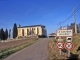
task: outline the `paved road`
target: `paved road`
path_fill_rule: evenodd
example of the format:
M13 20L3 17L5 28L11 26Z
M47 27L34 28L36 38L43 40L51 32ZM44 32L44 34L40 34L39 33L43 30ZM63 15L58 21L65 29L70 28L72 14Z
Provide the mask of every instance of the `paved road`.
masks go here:
M27 47L20 51L9 56L8 58L4 59L5 60L49 60L48 57L48 43L50 39L51 38L43 38L45 39L41 40L34 44L28 47Z

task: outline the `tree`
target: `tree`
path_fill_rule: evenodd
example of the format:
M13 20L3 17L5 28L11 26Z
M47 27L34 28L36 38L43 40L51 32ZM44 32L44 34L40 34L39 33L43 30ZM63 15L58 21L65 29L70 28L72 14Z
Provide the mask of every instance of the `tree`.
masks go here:
M2 27L0 32L1 36L1 40L5 40L5 34L3 29Z
M1 28L0 30L0 40L1 38Z
M75 23L71 23L70 25L70 29L73 29L73 32L75 32Z
M77 31L79 34L79 24L77 24Z
M13 38L16 38L18 33L17 28L16 22L15 24L14 22L13 31Z
M11 29L9 29L9 35L8 35L10 39L11 35Z
M79 32L80 34L80 23L78 24Z
M70 29L70 27L71 26L67 25L67 29Z
M6 28L5 35L5 39L9 38L8 37L8 30Z
M67 25L67 28L73 29L73 32L75 32L75 27L75 23L71 23L69 27L69 25ZM77 32L80 33L80 23L78 24L76 24L77 28Z

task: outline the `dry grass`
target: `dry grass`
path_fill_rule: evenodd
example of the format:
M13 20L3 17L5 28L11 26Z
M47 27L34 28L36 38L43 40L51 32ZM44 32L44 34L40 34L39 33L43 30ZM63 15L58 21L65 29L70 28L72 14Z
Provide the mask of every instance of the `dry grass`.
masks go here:
M67 52L63 52L62 50L62 55L59 54L59 50L56 48L56 44L57 40L56 41L53 37L53 39L49 41L49 54L50 52L49 56L50 60L55 60L62 59L60 60L72 59L72 58L78 60L76 59L80 58L80 34L76 34L78 35L74 35L73 38L72 42L74 43L74 47L71 51L70 54L71 52L70 57L68 57L68 53L66 49L65 51ZM64 42L66 42L65 38L63 38L64 40Z
M71 52L74 54L79 54L79 58L80 56L80 34L76 34L78 35L74 35L72 43L73 41L74 45L74 48ZM79 50L79 51L78 52L78 50Z
M53 39L53 41L52 39L49 43L49 51L50 55L49 56L50 60L63 59L64 59L66 58L62 56L66 56L65 52L64 54L63 52L61 56L59 53L59 51L56 47L56 43L57 41Z

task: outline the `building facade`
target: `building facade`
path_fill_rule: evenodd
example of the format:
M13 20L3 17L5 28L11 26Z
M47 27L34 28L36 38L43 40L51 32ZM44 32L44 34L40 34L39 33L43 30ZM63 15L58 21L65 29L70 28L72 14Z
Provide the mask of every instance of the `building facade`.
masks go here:
M53 33L49 34L48 38L49 37L56 37L56 33Z
M31 36L38 35L36 36L40 35L39 36L45 35L43 36L47 36L47 34L46 27L43 25L36 25L26 26L22 26L21 28L20 24L17 29L18 29L18 37L23 36L29 36L33 35Z

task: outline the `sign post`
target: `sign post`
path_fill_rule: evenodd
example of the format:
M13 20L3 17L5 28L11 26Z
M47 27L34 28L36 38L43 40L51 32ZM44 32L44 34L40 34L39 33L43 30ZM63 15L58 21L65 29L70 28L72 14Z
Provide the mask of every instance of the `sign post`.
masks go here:
M61 44L59 44L58 48L60 48L61 46L62 49L59 49L60 54L61 56L61 51L63 48L64 47L64 43L62 41L64 40L60 38L62 37L59 37L58 42L58 43L62 43Z
M57 47L60 51L60 56L61 54L61 49L63 49L65 47L68 51L68 58L70 55L70 51L74 46L74 44L72 42L73 30L71 29L60 29L56 31L56 37L59 37L58 41L56 45ZM62 37L66 37L66 41L67 41L65 44L60 42L64 40L60 38ZM58 46L59 45L61 46Z
M66 37L66 41L68 42L72 42L72 37Z
M61 54L61 49L60 51L60 56Z
M68 50L68 58L70 55L70 50Z
M65 43L65 47L68 51L68 58L70 55L70 51L74 46L74 44L72 42L72 37L67 37L66 40L68 42ZM67 47L67 45L68 45L68 46Z
M61 54L61 50L63 49L64 45L64 43L62 42L58 42L57 41L56 46L59 50L60 52L60 56Z
M71 42L66 42L64 45L65 47L68 51L68 58L70 55L70 49L71 51L74 47L74 44Z

